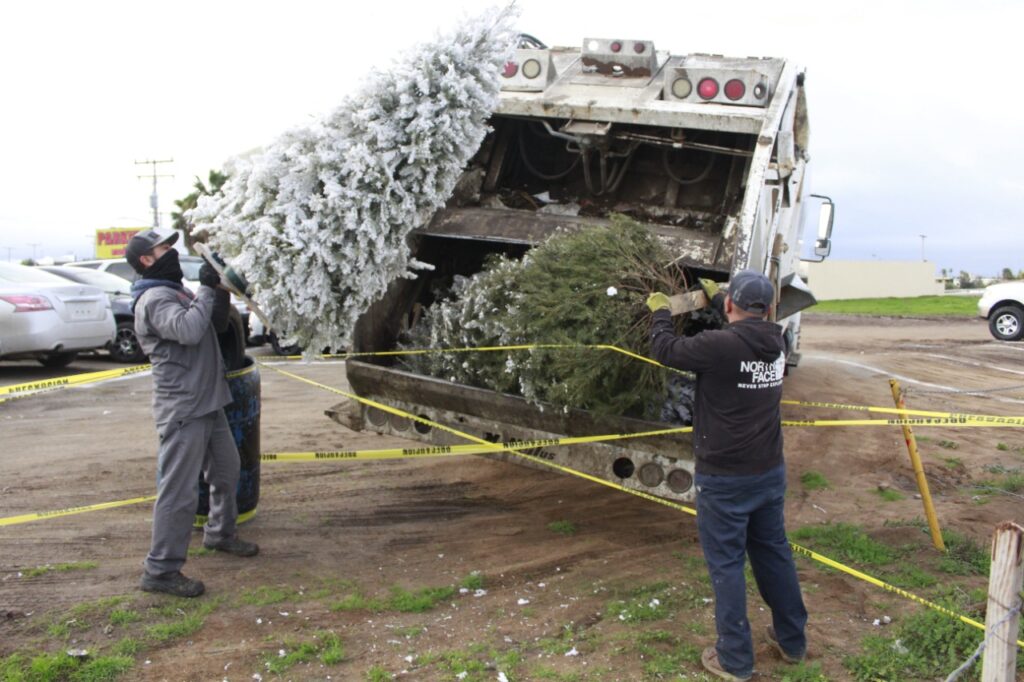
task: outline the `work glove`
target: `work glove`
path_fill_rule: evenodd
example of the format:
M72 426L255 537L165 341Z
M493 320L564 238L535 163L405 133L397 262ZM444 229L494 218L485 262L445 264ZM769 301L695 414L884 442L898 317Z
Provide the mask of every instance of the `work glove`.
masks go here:
M217 272L208 262L204 262L199 271L199 281L201 285L207 286L213 288L218 287L221 281L220 275Z
M702 278L697 281L708 299L710 308L724 317L724 306L725 294L716 282L710 279Z
M645 303L652 312L656 312L663 309L667 310L670 309L670 303L669 298L666 294L659 292L651 293Z

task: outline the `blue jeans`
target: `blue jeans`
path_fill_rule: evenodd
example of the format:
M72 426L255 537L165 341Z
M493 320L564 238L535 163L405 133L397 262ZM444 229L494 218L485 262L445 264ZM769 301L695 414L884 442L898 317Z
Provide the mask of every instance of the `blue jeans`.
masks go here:
M729 672L740 677L752 674L754 659L751 632L746 610L745 555L749 555L752 569L760 594L771 610L775 633L781 647L788 654L799 657L806 652L805 626L807 619L790 547L785 534L783 507L786 484L784 464L763 474L741 476L697 475L697 526L715 597L715 612L718 637L716 646L721 664Z

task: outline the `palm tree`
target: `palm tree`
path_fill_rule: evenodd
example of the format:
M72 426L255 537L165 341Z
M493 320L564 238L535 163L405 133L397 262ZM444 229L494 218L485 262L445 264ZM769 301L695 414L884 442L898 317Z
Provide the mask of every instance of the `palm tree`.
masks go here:
M174 202L178 209L170 214L173 220L173 228L182 232L184 239L184 245L189 254L195 254L193 246L197 241L203 241L193 236L194 224L186 218L186 213L197 206L199 197L213 195L218 193L228 178L227 174L214 170L210 170L206 184L197 175L193 186L195 190L184 198Z

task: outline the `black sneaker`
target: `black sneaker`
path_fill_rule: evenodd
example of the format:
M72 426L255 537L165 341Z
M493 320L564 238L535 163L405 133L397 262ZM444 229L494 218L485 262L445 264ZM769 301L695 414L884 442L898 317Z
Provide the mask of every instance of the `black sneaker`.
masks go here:
M205 539L203 545L205 549L214 550L242 557L250 557L258 554L259 548L257 544L244 541L236 537L213 543L207 542Z
M803 654L795 656L784 651L779 643L775 632L773 626L767 626L766 633L768 641L777 651L785 662L791 664L796 664L800 662L804 659L805 655Z
M164 593L179 597L190 598L198 597L204 593L205 587L201 581L187 578L179 570L154 576L144 572L139 586L143 591Z

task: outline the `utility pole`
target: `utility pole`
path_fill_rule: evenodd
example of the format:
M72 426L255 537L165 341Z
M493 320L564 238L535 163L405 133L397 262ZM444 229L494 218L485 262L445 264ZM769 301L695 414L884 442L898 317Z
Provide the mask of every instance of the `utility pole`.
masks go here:
M28 245L32 247L32 259L33 265L36 261L36 248L42 244L40 243L28 243Z
M150 199L150 205L153 211L153 228L160 228L160 223L158 205L157 180L160 177L175 177L172 175L158 175L156 168L157 164L172 163L174 159L158 160L148 159L150 160L135 161L135 165L152 164L152 171L151 175L142 175L136 176L140 179L151 178L153 187Z
M11 256L13 249L13 247L7 246L8 247L4 247L7 251L7 262L11 262Z
M926 261L925 254L925 240L927 235L923 234L920 234L921 242L921 255L922 261Z

